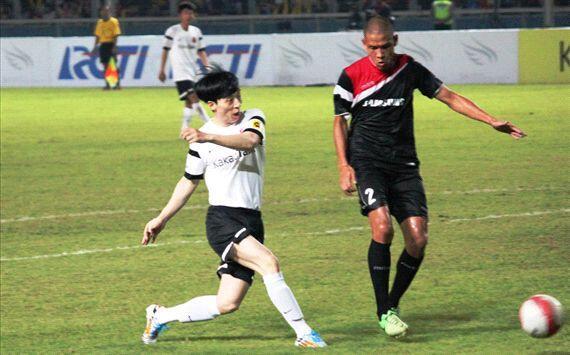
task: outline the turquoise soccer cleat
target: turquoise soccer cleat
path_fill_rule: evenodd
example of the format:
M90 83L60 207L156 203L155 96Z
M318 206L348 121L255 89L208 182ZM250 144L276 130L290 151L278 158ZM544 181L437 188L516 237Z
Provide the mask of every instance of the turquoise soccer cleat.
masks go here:
M305 348L315 348L326 347L327 345L323 339L321 337L318 332L317 332L313 330L311 332L307 334L300 338L296 339L295 344L295 346Z
M168 328L166 324L159 324L156 320L156 312L161 306L155 304L151 304L146 309L146 315L147 321L146 325L145 330L141 338L144 344L152 344L156 343L159 334Z

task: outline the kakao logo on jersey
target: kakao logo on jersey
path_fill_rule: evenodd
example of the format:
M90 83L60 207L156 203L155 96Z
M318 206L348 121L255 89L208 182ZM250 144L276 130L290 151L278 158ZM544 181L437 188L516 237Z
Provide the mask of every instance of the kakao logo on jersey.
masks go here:
M118 45L117 65L122 79L126 78L134 80L156 81L156 74L158 70L158 60L147 60L152 54L159 55L161 50L150 45ZM261 44L240 44L214 44L206 47L207 54L213 61L222 63L224 67L235 74L244 70L244 79L250 79L254 77L262 46ZM75 45L65 47L58 75L58 80L90 80L103 78L102 66L99 62L99 56L91 54L91 50L87 46L81 45Z

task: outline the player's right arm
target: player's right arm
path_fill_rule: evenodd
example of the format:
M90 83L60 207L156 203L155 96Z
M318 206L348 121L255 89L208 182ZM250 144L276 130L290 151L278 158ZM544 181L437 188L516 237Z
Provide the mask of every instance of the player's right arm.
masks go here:
M158 77L161 82L165 82L166 78L165 68L168 54L173 44L174 32L173 27L169 27L166 32L164 36L163 47L161 58L160 68Z
M146 245L149 243L154 243L158 235L164 228L169 220L184 206L199 184L199 179L189 179L185 177L182 177L177 184L170 199L159 215L148 222L145 227L141 244Z
M149 221L145 227L141 244L146 245L149 243L154 243L158 235L164 228L166 224L187 202L197 187L199 182L203 178L206 166L199 153L199 145L190 145L186 160L186 166L184 175L177 184L169 201L157 217Z
M95 54L100 40L101 29L100 25L101 26L100 22L98 19L94 32L95 40L93 48L91 52L93 54Z
M355 191L355 186L356 182L354 169L350 165L347 158L348 140L348 120L350 115L353 98L353 93L352 82L344 69L340 76L337 84L334 89L333 95L335 116L333 126L333 136L337 158L337 166L339 170L339 180L340 188L348 195Z

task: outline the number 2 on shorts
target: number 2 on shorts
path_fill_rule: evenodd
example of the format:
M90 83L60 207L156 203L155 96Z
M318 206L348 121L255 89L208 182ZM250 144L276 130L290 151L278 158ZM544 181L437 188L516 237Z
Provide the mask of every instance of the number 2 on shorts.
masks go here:
M374 190L372 188L367 188L364 192L366 196L367 194L368 200L368 204L369 206L373 204L373 203L377 201L373 196L374 192Z

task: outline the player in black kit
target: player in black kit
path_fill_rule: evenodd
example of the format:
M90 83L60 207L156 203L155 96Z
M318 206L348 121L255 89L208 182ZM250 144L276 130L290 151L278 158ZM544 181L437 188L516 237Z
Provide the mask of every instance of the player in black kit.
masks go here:
M468 99L450 90L431 72L408 55L395 53L394 48L399 40L389 21L380 17L373 17L366 24L362 41L368 55L355 62L343 70L334 91L334 134L341 189L348 194L358 190L362 214L368 217L372 233L372 238L368 253L368 264L376 299L380 328L393 337L406 335L408 325L400 319L398 306L402 296L411 283L423 260L428 234L427 226L428 209L416 152L413 125L413 91L418 88L425 97L438 99L455 111L468 117L488 124L498 131L509 134L516 139L524 137L525 133L511 123L497 120ZM395 217L401 228L406 243L398 262L394 283L389 293L390 250L393 234L391 215Z

